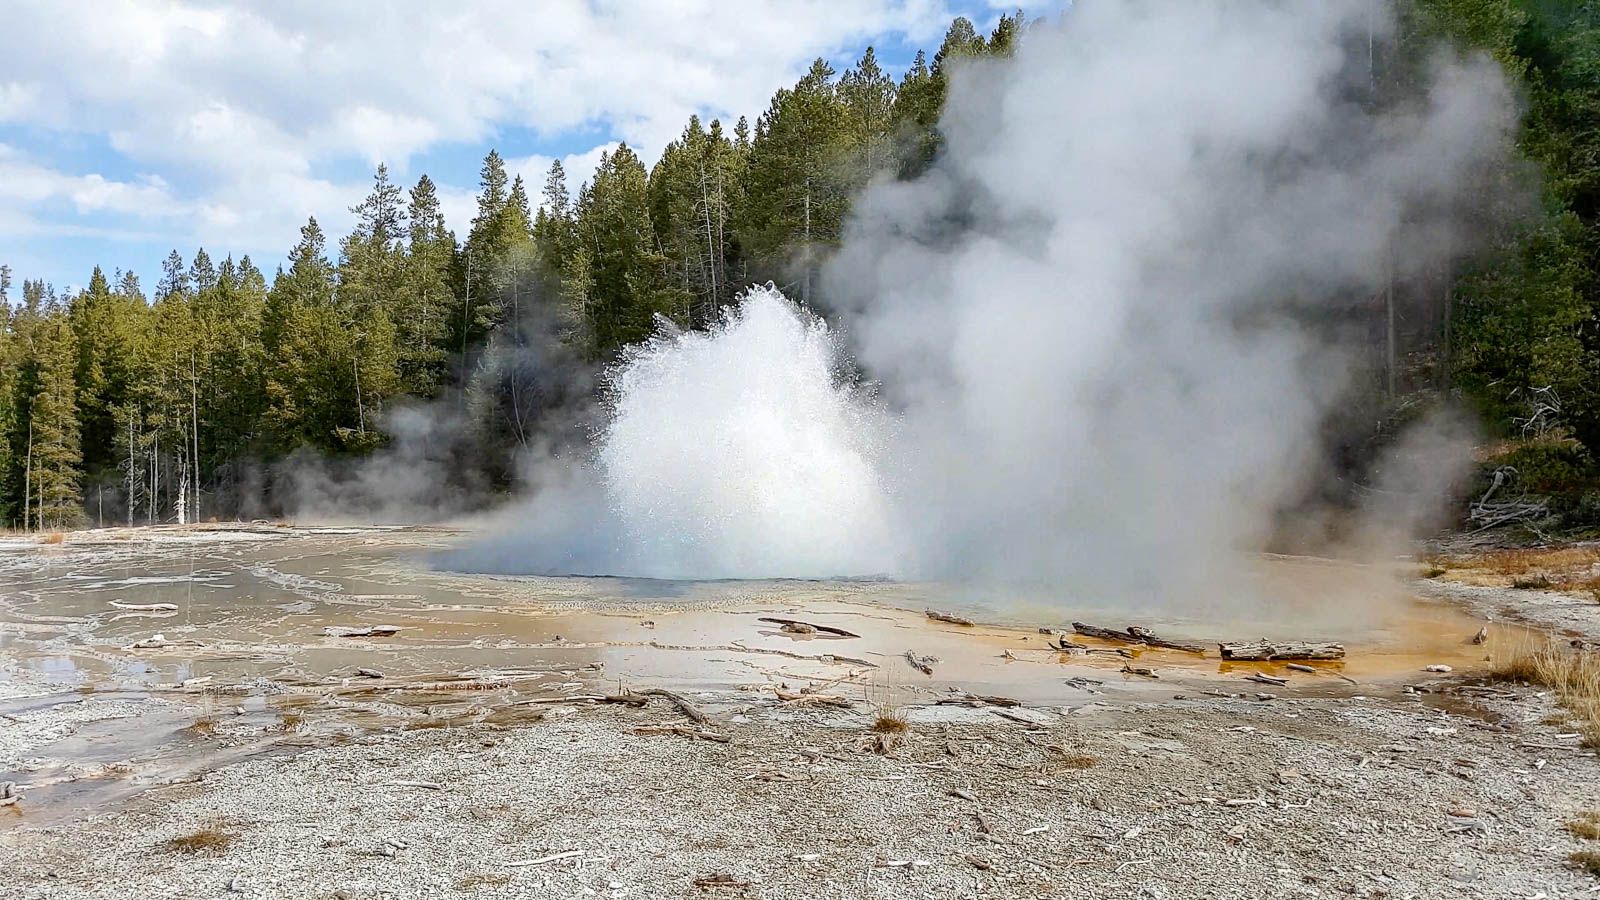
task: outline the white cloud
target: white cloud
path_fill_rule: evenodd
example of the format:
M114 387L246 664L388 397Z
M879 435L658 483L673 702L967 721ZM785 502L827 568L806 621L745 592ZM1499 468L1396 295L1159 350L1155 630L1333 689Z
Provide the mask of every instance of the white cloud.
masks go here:
M116 181L95 173L80 175L62 172L33 161L13 148L0 144L0 201L30 207L63 202L69 204L79 213L99 212L150 217L171 217L185 213L185 206L173 197L165 181L158 176L144 175L133 181Z
M443 147L491 145L510 130L551 138L578 129L627 141L650 161L694 113L731 119L760 112L775 89L794 80L814 56L856 51L879 34L902 33L925 46L936 42L951 17L943 0L746 0L736 6L711 0L635 3L612 0L554 0L544 4L491 0L452 8L416 0L377 4L331 4L318 0L290 0L248 5L205 0L128 0L116 3L13 0L7 4L8 48L0 58L0 123L71 136L101 137L133 169L158 173L168 180L81 182L70 196L82 214L113 210L133 215L188 216L173 242L282 252L307 213L316 213L333 235L366 184L337 184L320 174L354 160L383 161L407 176L411 157ZM435 172L452 228L468 227L471 174ZM574 193L608 144L565 158ZM512 162L536 198L550 158L534 156ZM43 189L0 188L6 197Z

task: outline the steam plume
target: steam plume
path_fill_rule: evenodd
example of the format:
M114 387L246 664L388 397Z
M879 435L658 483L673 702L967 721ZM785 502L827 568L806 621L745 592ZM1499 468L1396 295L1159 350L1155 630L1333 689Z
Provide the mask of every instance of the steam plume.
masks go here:
M1336 324L1386 283L1422 273L1467 241L1447 213L1472 191L1475 174L1503 159L1515 115L1504 79L1490 60L1439 55L1422 68L1406 103L1369 103L1369 47L1391 39L1387 8L1371 2L1084 2L1057 24L1032 30L1013 59L954 64L941 128L946 146L930 172L912 182L880 181L858 199L844 246L827 270L827 296L858 367L882 386L873 398L848 385L834 341L805 315L761 290L710 335L664 335L614 372L614 413L593 468L561 475L569 490L538 495L517 516L539 529L470 550L470 564L496 568L711 577L888 573L905 577L1064 580L1080 595L1137 604L1216 601L1241 589L1239 555L1267 543L1277 514L1321 469L1318 425L1346 390L1352 358ZM580 548L554 534L583 534Z

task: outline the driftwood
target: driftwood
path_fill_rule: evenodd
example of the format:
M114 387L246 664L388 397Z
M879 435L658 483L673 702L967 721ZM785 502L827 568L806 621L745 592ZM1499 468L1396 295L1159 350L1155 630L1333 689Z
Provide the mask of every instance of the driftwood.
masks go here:
M969 619L932 609L929 609L924 612L929 619L965 627L972 627L975 623Z
M1154 679L1158 679L1159 675L1152 669L1145 667L1137 667L1125 664L1121 670L1122 673L1135 675Z
M937 657L929 656L920 656L912 651L906 651L905 658L912 667L926 675L932 676L934 672L933 664L938 662Z
M679 725L642 725L634 728L632 733L640 735L665 734L672 734L726 744L731 742L730 738L726 735L705 729L700 729Z
M784 650L759 647L750 647L736 643L717 645L697 645L669 644L656 641L648 641L643 645L657 649L695 651L719 650L733 652L781 656L789 658L832 664L858 665L868 668L878 668L878 664L865 659L829 653L810 655Z
M1127 630L1129 634L1134 636L1147 645L1193 653L1203 653L1205 648L1201 645L1161 638L1148 630L1138 626L1129 626Z
M167 641L162 634L156 634L150 638L138 641L128 645L128 650L155 649L162 649L171 647L188 646L195 647L202 646L201 642L190 639L185 639L177 641Z
M1135 658L1135 654L1131 651L1125 648L1117 647L1119 648L1086 648L1084 652L1115 655L1125 658L1131 659Z
M1063 651L1085 651L1089 649L1087 645L1081 644L1070 640L1063 636L1058 638L1055 642L1046 642L1051 648Z
M1224 659L1261 661L1270 660L1295 660L1299 659L1322 660L1344 659L1345 649L1342 644L1330 642L1312 642L1296 641L1274 642L1263 639L1258 641L1219 644L1221 655Z
M615 695L607 695L601 698L599 702L611 704L622 704L634 707L644 707L648 702L648 698L637 694L629 693L624 693Z
M1288 679L1259 673L1253 673L1245 678L1245 680L1278 686L1283 686L1288 684Z
M583 855L584 850L571 850L532 859L513 861L504 864L508 867L525 867L539 865Z
M698 724L704 724L709 722L709 717L679 694L666 689L655 688L639 692L644 696L657 696L665 698L671 702L687 717Z
M401 630L399 626L389 625L371 625L369 626L347 627L331 626L325 627L322 632L323 636L338 637L368 637L391 636L396 634Z
M113 600L109 605L117 609L131 611L176 611L180 608L176 604L168 603L152 603L144 604L126 603L121 601Z
M799 620L775 617L759 617L757 621L786 626L808 626L816 632L824 633L847 638L857 638L861 635L837 627L806 622Z
M1290 670L1315 674L1318 670L1314 667L1297 663L1287 663L1285 667Z
M1105 640L1145 645L1196 653L1204 653L1204 648L1200 645L1161 638L1147 629L1137 626L1131 626L1122 632L1074 621L1073 628L1076 633Z
M994 707L986 707L990 713L994 714L1003 718L1037 729L1043 727L1042 723L1008 711L1006 709Z
M360 677L377 679L381 679L385 677L381 671L368 668L362 668L358 667L355 671L355 674Z
M936 701L936 705L957 705L977 707L985 706L1006 707L1017 707L1021 705L1020 701L1008 697L979 695L964 692L959 694L940 698Z
M1132 643L1143 643L1142 640L1125 631L1121 631L1090 625L1080 622L1072 622L1073 632L1105 640Z
M791 692L775 687L774 692L778 699L787 703L792 703L828 706L846 709L853 709L853 703L846 698L837 696L812 694Z

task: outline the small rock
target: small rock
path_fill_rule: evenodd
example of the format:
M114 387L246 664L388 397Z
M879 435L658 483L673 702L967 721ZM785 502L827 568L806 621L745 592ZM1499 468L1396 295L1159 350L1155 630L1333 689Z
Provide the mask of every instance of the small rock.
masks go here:
M1435 673L1449 673L1453 671L1453 667L1443 664L1433 664L1424 667L1423 671Z

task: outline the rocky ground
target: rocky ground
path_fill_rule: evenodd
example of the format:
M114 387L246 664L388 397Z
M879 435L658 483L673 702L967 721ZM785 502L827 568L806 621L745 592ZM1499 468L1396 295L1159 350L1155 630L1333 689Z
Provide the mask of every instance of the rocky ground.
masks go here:
M936 707L906 710L911 726L891 756L862 750L870 738L868 713L701 697L721 743L675 733L638 733L640 726L690 724L673 706L552 705L542 721L503 730L489 726L369 735L347 743L229 765L192 782L151 790L110 814L53 826L13 828L0 836L0 861L14 897L767 897L1572 897L1600 893L1600 882L1564 862L1579 845L1563 822L1600 802L1600 762L1541 721L1549 711L1541 698L1525 692L1438 704L1439 694L1399 699L1195 698L1119 706L1085 702L1022 713L1034 726L984 708Z

